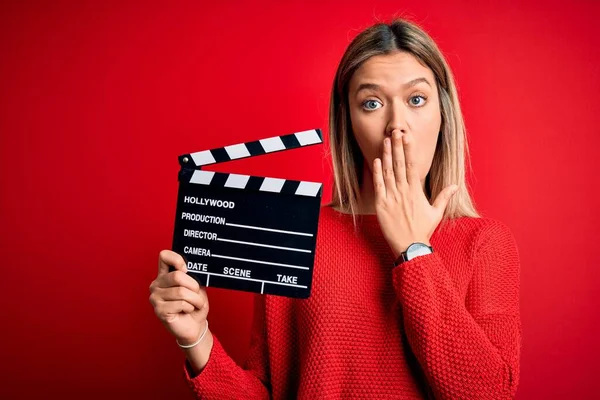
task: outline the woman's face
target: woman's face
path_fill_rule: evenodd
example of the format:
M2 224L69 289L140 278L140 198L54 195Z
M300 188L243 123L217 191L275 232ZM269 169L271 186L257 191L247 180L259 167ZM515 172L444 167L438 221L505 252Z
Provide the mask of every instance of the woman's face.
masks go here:
M374 56L364 62L351 78L349 85L349 104L352 127L355 137L365 159L367 166L371 171L374 159L382 157L384 138L396 130L413 135L416 144L419 174L423 185L430 169L441 125L441 117L437 87L432 71L419 63L415 57L406 52L396 52L391 54Z

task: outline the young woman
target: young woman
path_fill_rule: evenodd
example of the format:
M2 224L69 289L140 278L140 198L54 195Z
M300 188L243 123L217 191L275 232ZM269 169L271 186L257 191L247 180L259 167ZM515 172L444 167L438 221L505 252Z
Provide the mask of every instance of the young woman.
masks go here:
M521 335L519 307L519 259L515 240L505 224L478 216L465 183L465 166L468 156L463 120L451 71L433 40L415 24L399 19L390 24L377 24L360 33L349 46L340 63L333 84L330 113L330 144L335 176L333 202L321 209L311 297L304 300L257 294L249 358L242 369L226 353L207 325L208 303L206 292L186 273L183 257L168 250L160 252L158 276L149 289L156 314L184 349L186 378L199 399L335 399L340 398L397 399L420 398L463 399L501 399L514 397L518 382ZM178 269L169 273L169 265Z

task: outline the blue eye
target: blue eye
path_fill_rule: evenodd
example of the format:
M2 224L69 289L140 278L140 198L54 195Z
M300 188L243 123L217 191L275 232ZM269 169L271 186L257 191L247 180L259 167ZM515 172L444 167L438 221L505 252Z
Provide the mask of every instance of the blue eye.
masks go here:
M425 103L427 99L426 97L419 95L415 96L414 96L409 99L410 104L417 107L422 107ZM418 102L420 101L415 102L414 100L417 99L421 99L422 101Z
M375 100L368 100L362 103L363 107L364 108L369 111L375 110L379 108L378 106L377 108L378 103L380 106L381 104L379 101Z

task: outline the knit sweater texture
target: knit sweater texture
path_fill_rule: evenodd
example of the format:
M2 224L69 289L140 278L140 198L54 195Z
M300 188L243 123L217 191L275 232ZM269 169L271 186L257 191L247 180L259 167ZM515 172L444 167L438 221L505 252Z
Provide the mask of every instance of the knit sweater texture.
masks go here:
M521 323L519 309L520 265L516 241L507 226L493 219L463 217L441 223L429 239L434 252L393 267L394 255L381 232L376 215L359 215L357 231L350 215L340 213L328 206L322 206L320 213L311 296L307 299L295 299L271 295L256 295L249 355L242 368L227 355L216 334L208 363L198 376L193 376L188 363L184 367L185 378L198 399L508 399L514 396L518 384L521 341Z

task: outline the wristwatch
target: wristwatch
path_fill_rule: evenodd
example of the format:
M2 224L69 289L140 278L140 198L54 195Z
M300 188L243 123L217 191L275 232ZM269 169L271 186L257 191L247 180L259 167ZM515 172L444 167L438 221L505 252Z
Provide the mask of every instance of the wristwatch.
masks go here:
M433 253L433 248L423 243L417 242L410 245L404 253L403 251L395 262L393 266L397 266L403 263L403 262L411 260L416 257L425 255Z

